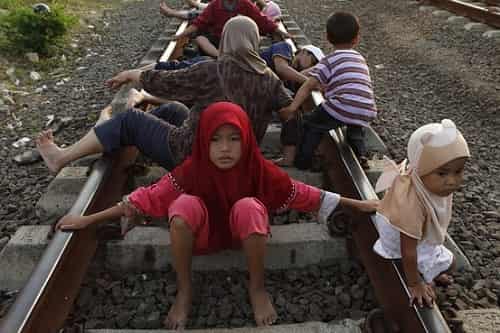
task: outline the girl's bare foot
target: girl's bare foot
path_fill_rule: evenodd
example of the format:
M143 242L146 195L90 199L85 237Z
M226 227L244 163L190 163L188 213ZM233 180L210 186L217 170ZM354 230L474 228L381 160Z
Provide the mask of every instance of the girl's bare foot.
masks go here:
M165 16L167 17L171 17L176 15L175 14L176 11L168 6L165 2L161 2L163 3L160 3L160 13Z
M186 0L186 2L187 2L189 6L196 8L200 7L199 6L200 1L198 0Z
M42 131L38 136L36 140L36 144L37 148L45 163L51 172L56 173L62 168L61 161L62 156L63 152L54 142L53 135L51 129L46 131Z
M192 295L192 290L178 290L174 303L171 307L165 320L164 323L167 329L177 330L181 330L185 328L187 321L188 316L191 309Z
M254 316L257 326L268 326L274 324L277 318L277 314L270 299L269 295L265 289L261 288L255 289L249 289L249 294L254 313Z
M133 88L131 88L128 95L126 106L127 109L136 107L144 101L144 96L142 93L142 91L138 91L137 89Z

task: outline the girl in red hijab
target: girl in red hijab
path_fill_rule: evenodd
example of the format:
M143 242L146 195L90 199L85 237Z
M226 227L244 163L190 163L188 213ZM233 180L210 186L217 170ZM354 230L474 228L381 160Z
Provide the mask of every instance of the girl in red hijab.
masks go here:
M249 274L249 293L257 326L271 325L276 319L277 315L264 286L264 263L267 239L270 231L268 213L292 208L301 211L318 211L319 221L324 222L339 203L370 213L376 209L377 202L366 202L344 198L334 193L323 191L292 179L278 167L263 157L258 147L247 115L238 105L227 102L219 102L209 106L201 114L191 156L180 165L154 185L137 189L118 205L90 216L65 216L56 224L59 229L78 229L94 223L124 216L129 218L140 215L169 218L172 255L177 276L177 295L164 323L170 330L184 327L190 310L192 293L191 278L191 263L192 255L208 254L226 249L242 248L247 258Z

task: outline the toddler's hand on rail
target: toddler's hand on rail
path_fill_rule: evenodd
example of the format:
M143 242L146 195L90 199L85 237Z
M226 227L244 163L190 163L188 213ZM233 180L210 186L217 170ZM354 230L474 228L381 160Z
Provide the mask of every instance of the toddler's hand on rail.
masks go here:
M418 306L423 307L425 302L426 306L432 307L436 297L432 286L422 281L417 284L413 286L409 286L410 296L410 307L416 302Z

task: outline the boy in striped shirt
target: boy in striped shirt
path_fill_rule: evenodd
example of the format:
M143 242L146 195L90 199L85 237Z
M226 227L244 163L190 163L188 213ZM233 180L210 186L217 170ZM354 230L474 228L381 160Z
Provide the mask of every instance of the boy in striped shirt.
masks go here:
M303 134L296 152L288 147L284 146L284 156L281 165L294 165L300 169L307 169L311 167L314 154L323 134L332 129L347 125L347 138L359 156L365 155L364 132L363 128L369 126L369 122L375 118L377 113L369 70L364 57L358 52L353 49L359 42L359 21L354 15L343 12L337 12L329 16L327 23L327 38L334 47L334 52L324 57L308 74L310 76L298 91L292 104L280 110L281 118L287 120L294 118L297 111L313 90L323 89L325 101L311 113L303 115Z

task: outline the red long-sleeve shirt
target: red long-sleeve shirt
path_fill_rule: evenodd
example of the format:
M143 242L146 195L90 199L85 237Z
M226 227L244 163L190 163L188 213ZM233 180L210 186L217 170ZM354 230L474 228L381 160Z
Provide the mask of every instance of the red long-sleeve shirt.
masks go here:
M259 28L260 33L263 35L274 32L278 27L276 23L261 13L261 12L253 3L248 0L236 0L236 7L234 11L229 11L224 8L223 4L223 0L213 0L197 18L191 23L203 32L209 32L220 38L224 25L229 19L237 15L243 15L249 17L254 20Z

